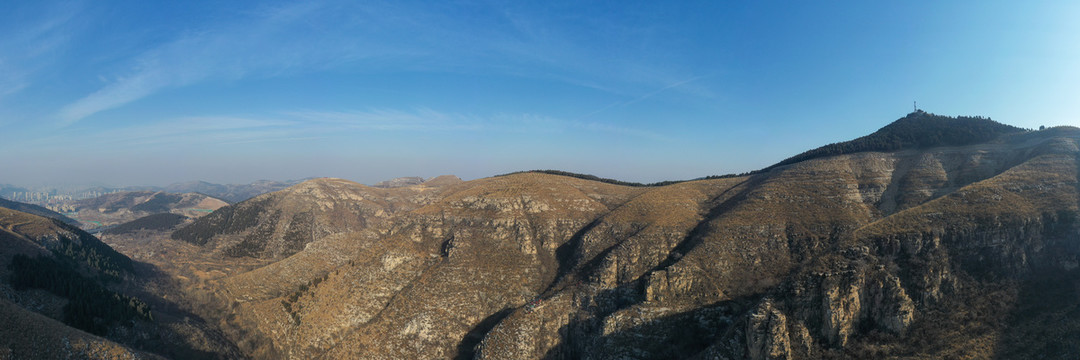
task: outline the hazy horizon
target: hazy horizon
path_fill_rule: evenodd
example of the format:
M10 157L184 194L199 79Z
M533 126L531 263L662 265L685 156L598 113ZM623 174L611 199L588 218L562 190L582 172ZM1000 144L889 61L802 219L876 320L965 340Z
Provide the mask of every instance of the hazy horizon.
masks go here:
M685 3L618 2L605 4L484 2L362 2L320 0L302 3L272 2L255 5L209 2L123 4L82 1L11 3L0 16L0 149L0 183L19 185L54 184L164 185L199 180L223 184L333 176L367 184L398 177L454 174L466 180L532 169L557 169L637 182L687 179L759 169L805 150L866 135L911 111L913 100L924 110L946 116L979 115L1024 128L1078 124L1080 86L1078 5L1070 2L949 4L868 3L858 2L787 4L703 2Z

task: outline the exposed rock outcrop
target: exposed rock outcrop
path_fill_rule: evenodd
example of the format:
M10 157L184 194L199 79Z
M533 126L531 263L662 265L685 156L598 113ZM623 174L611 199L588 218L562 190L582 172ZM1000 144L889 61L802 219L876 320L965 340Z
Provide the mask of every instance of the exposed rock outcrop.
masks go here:
M771 300L767 299L749 315L746 332L747 336L746 341L748 358L754 360L785 360L791 358L791 343L787 318L783 313L773 307Z
M273 260L271 264L215 282L210 288L236 304L227 324L266 341L247 343L244 351L259 356L350 358L683 358L769 359L994 356L1004 327L1001 313L1017 307L1015 300L1040 269L1069 272L1080 264L1080 197L1078 193L1078 131L1037 134L1024 133L960 147L908 148L892 153L870 152L815 158L747 176L687 182L659 187L629 187L548 174L526 173L433 186L375 189L324 178L233 206L231 217L205 218L206 232L192 238L210 251L225 251L250 239L263 248L247 254ZM285 241L290 228L309 234L295 242Z

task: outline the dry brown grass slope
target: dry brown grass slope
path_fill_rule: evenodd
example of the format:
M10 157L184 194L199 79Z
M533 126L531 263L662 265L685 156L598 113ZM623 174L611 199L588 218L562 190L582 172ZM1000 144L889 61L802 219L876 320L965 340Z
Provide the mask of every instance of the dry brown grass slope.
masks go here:
M225 207L174 233L173 238L213 248L227 256L248 256L270 259L282 259L303 249L307 244L332 234L346 233L371 227L398 213L416 208L434 200L441 187L417 186L389 189L375 188L341 179L322 178L307 181L280 191L261 195L243 202Z
M248 355L258 358L715 358L977 358L1030 355L1044 350L1067 358L1073 349L1052 339L1072 339L1067 325L1040 332L1026 317L1080 321L1070 313L1026 306L1022 300L1053 293L1039 274L1060 272L1064 283L1080 283L1074 271L1080 261L1077 183L1079 129L1060 128L1011 135L981 144L825 157L778 167L751 176L687 182L661 187L628 187L556 175L525 173L471 181L379 189L335 179L319 179L241 203L204 218L204 255L228 263L228 249L249 241L260 250L243 254L271 260L247 272L222 273L203 285L222 311L215 318ZM288 234L298 228L314 234L291 243ZM296 220L298 214L310 214L311 221Z
M368 329L382 329L393 324L406 324L400 317L425 309L421 314L441 327L449 325L459 330L424 331L424 336L436 337L440 351L451 351L473 324L492 312L511 306L519 306L549 285L558 271L554 250L595 215L624 200L638 190L584 181L566 182L565 178L548 175L522 174L507 178L486 179L449 186L442 190L445 196L432 204L398 216L386 226L372 226L351 235L334 236L315 242L306 250L271 266L226 280L228 292L233 298L244 300L249 295L257 307L274 310L281 316L264 326L285 328L266 332L280 334L278 342L292 342L305 339L285 336L285 332L313 332L312 337L320 338ZM296 320L284 310L281 300L300 285L324 274L336 266L340 266L315 291L352 295L300 297L296 301ZM468 288L498 299L467 306L467 311L451 312L444 309L460 301ZM310 315L315 319L330 313L335 321L305 321ZM484 278L497 279L480 288L473 284ZM335 346L338 351L355 351L353 346ZM317 308L338 309L324 313L309 311ZM365 283L351 277L364 273ZM252 314L268 314L274 311L253 311ZM348 286L330 286L345 281ZM403 338L396 343L412 342ZM306 298L314 301L305 306Z
M710 342L736 341L736 350L713 345L703 353L739 357L776 353L791 358L919 353L932 357L955 354L949 346L917 344L915 332L895 341L904 344L873 353L865 342L867 331L902 332L914 324L928 324L938 313L924 301L925 287L943 283L950 267L949 254L977 263L995 254L966 249L968 242L954 243L946 253L929 251L897 264L892 253L869 255L862 239L886 236L900 237L936 228L954 238L981 239L984 247L1000 248L1002 242L1014 242L991 268L1006 270L1028 267L1023 260L1041 248L1042 234L1034 230L1044 225L1064 229L1067 239L1070 220L1076 217L1076 131L1063 136L1031 135L992 144L888 153L864 153L812 160L757 175L727 203L716 204L711 215L684 242L690 245L671 255L673 261L615 290L615 300L580 303L581 294L558 294L551 315L578 311L565 326L547 327L552 319L514 313L488 334L481 354L493 357L629 357L642 358L685 357L703 349ZM778 300L779 310L770 305L761 316L776 312L784 325L756 333L749 330L748 307L764 295ZM999 284L967 283L973 290L954 295L964 300L996 298ZM971 309L958 301L949 304L954 314L1008 309L983 304ZM921 210L941 219L937 223L912 216ZM1067 267L1077 257L1074 250L1056 261ZM550 349L528 349L538 343L560 344ZM876 262L890 271L864 271ZM585 291L602 300L610 293ZM981 341L977 334L963 340ZM592 281L589 290L604 282ZM735 332L744 338L726 338Z
M164 213L178 214L194 218L206 215L208 211L212 211L227 205L225 201L201 194L193 193L174 194L174 193L146 191L132 191L108 194L89 199L74 201L72 205L74 209L74 217L88 227L113 226L131 221L148 215Z
M1026 139L948 151L968 151L969 156L951 156L963 163L954 174L978 172L979 161L989 154L1012 161L996 174L979 181L954 183L946 162L938 174L941 180L936 198L875 221L836 239L833 249L799 270L782 285L765 294L780 303L786 318L787 328L753 334L748 327L743 332L751 339L805 351L770 348L797 358L835 357L988 358L1011 352L1015 345L1003 344L1000 335L1006 328L1007 314L1025 307L1015 294L1028 283L1043 281L1035 272L1068 273L1077 260L1077 154L1078 131L1059 136L1044 133L1040 138L1025 134ZM1049 338L1029 338L1012 343L1061 343L1062 331ZM1075 348L1050 346L1055 357L1075 355ZM925 193L924 184L912 187L911 191Z

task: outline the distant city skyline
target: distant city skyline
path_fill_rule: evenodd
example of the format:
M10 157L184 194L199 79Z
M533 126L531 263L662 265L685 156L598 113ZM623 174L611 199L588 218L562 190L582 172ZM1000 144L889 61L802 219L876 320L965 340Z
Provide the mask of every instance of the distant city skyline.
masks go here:
M303 2L115 2L69 1L5 2L0 21L0 183L27 186L46 184L164 185L197 180L223 184L333 176L367 184L398 177L452 174L467 180L522 170L555 169L638 182L685 179L755 170L814 147L866 135L910 112L914 101L925 111L949 116L978 115L1023 128L1080 124L1080 21L1080 4L1065 1L948 3L938 2L871 3L851 1L821 3L737 2L445 2L316 0Z

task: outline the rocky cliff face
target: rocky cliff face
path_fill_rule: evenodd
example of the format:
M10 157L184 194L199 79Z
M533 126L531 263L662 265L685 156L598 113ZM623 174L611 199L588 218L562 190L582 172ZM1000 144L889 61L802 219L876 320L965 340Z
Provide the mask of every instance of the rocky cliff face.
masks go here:
M923 353L932 348L934 356L963 356L990 357L1009 352L1014 344L997 343L1009 316L1025 317L1035 315L1008 309L1018 306L1014 293L1026 283L1043 281L1032 272L1047 271L1065 273L1076 267L1077 251L1077 158L1075 137L1071 140L1059 138L1013 150L1029 159L1016 161L1016 154L998 157L1012 157L1015 164L992 176L967 177L974 182L956 185L954 190L856 229L836 243L838 251L798 270L798 275L766 293L770 295L747 320L747 350L713 345L707 353L719 357L771 358L776 346L761 351L761 345L784 343L783 339L802 338L804 323L818 344L801 351L777 351L787 358L854 357L882 357L908 353ZM766 315L778 302L790 325L793 318L800 326L773 327L761 319L780 319L774 315ZM920 194L932 193L919 186L908 188ZM1074 353L1055 348L1055 357ZM958 174L977 172L965 167ZM1037 343L1047 339L1028 339Z
M304 249L307 244L332 234L346 233L372 227L396 214L411 210L431 201L439 191L440 187L415 187L404 189L376 189L345 180L325 178L307 181L282 191L262 195L243 202L225 207L174 233L173 238L198 245L209 246L226 255L235 257L249 256L273 259L280 259Z
M984 144L826 157L773 168L750 176L688 182L660 187L628 187L553 175L529 173L432 186L374 189L337 180L316 180L232 206L199 221L204 225L176 233L211 254L267 259L267 265L207 282L206 289L227 311L216 319L248 355L260 358L587 358L668 358L787 359L917 357L992 357L1038 349L1067 358L1073 349L1053 342L1073 338L1067 325L1035 338L1009 329L1035 329L1027 318L1075 319L1074 315L1024 305L1023 300L1062 292L1045 285L1046 273L1057 273L1064 283L1079 283L1078 168L1080 130L1066 128L1012 135ZM236 253L229 250L249 242L254 251ZM302 238L288 236L301 228Z

